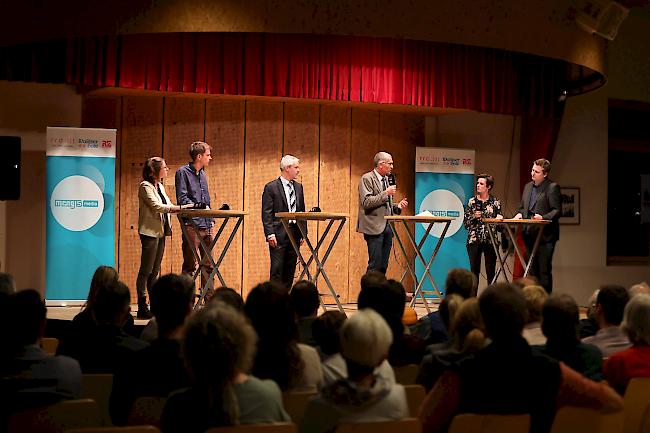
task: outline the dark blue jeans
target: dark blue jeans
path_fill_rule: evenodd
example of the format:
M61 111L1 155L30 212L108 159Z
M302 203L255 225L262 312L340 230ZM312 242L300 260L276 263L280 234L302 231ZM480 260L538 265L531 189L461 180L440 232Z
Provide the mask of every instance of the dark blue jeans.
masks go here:
M389 257L391 253L393 233L388 223L381 234L373 235L364 234L368 249L368 266L366 272L373 270L378 271L385 274L388 266Z

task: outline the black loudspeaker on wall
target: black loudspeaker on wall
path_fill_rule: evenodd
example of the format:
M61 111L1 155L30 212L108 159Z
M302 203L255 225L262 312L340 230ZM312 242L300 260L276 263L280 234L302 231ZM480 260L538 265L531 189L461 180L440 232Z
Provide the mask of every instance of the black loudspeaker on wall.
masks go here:
M0 136L0 200L20 200L20 176L21 154L21 138L12 136Z

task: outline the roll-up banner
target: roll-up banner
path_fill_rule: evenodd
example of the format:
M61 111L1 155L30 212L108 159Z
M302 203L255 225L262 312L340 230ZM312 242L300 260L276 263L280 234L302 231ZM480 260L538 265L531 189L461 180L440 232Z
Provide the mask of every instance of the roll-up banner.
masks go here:
M46 300L59 302L80 301L86 300L92 275L99 265L114 266L114 222L116 129L99 129L47 127L46 189L47 193L46 220Z
M474 191L474 173L475 151L471 150L432 147L417 147L416 152L416 171L415 180L416 212L421 213L428 211L433 215L453 218L436 258L430 270L438 288L443 292L447 273L450 269L459 267L469 269L469 261L466 248L467 232L463 224L464 208ZM425 259L429 260L444 228L444 224L436 222L421 250ZM419 281L424 277L424 265L416 259L416 274ZM417 223L416 228L416 239L421 239L425 232L427 225ZM433 289L428 277L423 286L423 292L429 296Z

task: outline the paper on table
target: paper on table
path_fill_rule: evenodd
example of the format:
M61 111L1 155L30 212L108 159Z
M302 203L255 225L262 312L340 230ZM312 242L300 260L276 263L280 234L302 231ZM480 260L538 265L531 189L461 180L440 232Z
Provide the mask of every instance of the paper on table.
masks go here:
M430 211L426 210L422 212L417 214L416 216L433 216L433 215Z

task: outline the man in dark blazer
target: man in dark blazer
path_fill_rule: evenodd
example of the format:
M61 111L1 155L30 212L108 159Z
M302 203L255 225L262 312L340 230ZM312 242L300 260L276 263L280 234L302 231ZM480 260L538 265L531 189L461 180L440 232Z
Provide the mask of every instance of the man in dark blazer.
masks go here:
M285 155L280 162L281 173L280 177L266 184L262 197L262 221L266 240L269 244L270 258L270 279L280 282L289 289L291 289L297 261L297 255L281 222L274 214L281 212L305 212L303 186L295 180L300 172L299 159L291 155ZM299 240L301 246L305 242L295 220L289 222L289 229L293 231L294 239ZM303 231L307 234L307 226L305 221L301 221Z
M547 292L551 293L553 288L552 273L552 261L555 245L559 238L559 220L561 213L561 195L559 185L547 178L552 164L546 159L537 159L533 164L531 171L532 181L526 184L523 191L521 204L514 218L518 219L522 218L540 220L551 220L548 225L543 226L543 231L538 248L531 266L532 274L538 278L540 285L545 288ZM539 228L534 225L529 225L524 228L522 235L526 248L527 256L530 257Z
M378 152L374 158L374 169L361 177L358 188L359 196L359 203L357 232L363 233L367 244L369 257L367 271L375 270L385 274L388 266L393 234L384 217L388 215L399 215L408 205L407 199L403 198L399 203L394 204L393 197L396 191L396 185L389 185L388 176L392 173L393 165L392 156L386 152Z

